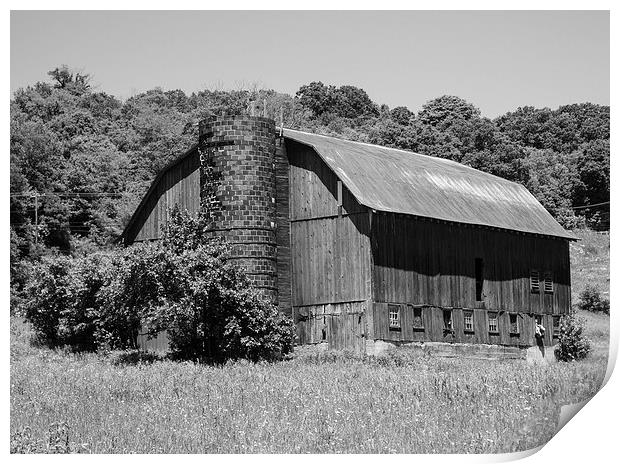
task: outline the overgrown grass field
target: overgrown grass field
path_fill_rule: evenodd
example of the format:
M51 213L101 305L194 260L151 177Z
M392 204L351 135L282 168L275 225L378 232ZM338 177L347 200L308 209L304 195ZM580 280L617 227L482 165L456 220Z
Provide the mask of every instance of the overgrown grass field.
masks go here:
M571 243L570 248L572 302L576 304L580 292L585 288L586 284L597 285L601 290L604 297L609 298L610 284L610 264L609 252L610 238L609 234L604 234L591 231L586 230L574 232L581 240Z
M609 316L581 313L587 320L587 334L594 342L594 352L584 361L535 366L522 361L491 362L482 360L429 358L409 351L376 358L357 359L344 353L301 356L274 364L235 363L220 367L162 361L133 364L119 361L121 357L54 351L32 345L30 327L15 318L11 323L11 448L12 452L177 453L340 453L492 453L525 450L547 442L554 434L560 406L592 397L600 387L605 375L609 335ZM578 258L588 273L599 267L580 254ZM587 277L572 277L576 285ZM597 250L591 257L603 256L603 250Z

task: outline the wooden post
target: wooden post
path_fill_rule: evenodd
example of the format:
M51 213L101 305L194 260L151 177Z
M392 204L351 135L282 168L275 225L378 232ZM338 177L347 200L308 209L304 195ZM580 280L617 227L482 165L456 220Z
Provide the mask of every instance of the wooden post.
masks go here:
M342 191L342 181L338 179L337 184L337 201L338 213L338 217L342 217L342 208L343 204Z

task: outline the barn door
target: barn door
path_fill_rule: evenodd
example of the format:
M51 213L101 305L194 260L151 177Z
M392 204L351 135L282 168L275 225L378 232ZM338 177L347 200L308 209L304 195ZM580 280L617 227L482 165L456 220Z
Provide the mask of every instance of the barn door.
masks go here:
M366 344L365 329L365 314L360 312L354 313L344 313L337 315L332 315L328 320L327 340L329 344L329 349L336 350L345 350L354 352L358 354L364 354Z

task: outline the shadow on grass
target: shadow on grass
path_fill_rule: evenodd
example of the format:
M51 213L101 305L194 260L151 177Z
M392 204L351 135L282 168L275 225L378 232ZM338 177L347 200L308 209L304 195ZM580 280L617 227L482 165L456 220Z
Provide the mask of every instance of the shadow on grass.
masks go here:
M135 350L113 351L108 354L107 357L112 365L116 366L131 365L138 365L151 364L158 361L161 361L168 358L166 356L155 353L142 351L137 349Z

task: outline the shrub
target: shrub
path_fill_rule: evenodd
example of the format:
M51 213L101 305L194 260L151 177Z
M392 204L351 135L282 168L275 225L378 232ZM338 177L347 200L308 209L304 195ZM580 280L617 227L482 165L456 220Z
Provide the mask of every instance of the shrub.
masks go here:
M96 346L95 332L97 324L101 318L97 296L100 289L105 283L105 274L110 265L110 258L104 254L99 253L87 257L71 258L64 256L44 256L39 263L32 265L31 277L24 291L24 315L32 324L39 341L51 347L67 345L77 350L93 350Z
M24 289L24 301L23 305L24 315L32 324L38 341L49 346L57 346L62 344L58 331L62 312L70 304L69 289L71 281L70 270L71 262L70 258L63 256L47 256L42 258L39 264L32 267L32 273Z
M601 312L605 314L610 314L610 303L608 299L602 297L599 287L593 285L587 284L584 290L580 293L579 298L578 307L583 310L594 312Z
M97 346L96 334L98 325L102 318L98 295L101 288L108 283L107 277L111 263L111 257L103 253L96 253L91 255L72 259L69 271L69 284L67 290L67 302L65 307L61 310L58 329L58 337L62 344L68 345L77 350L94 350Z
M27 301L25 314L42 342L53 347L66 345L76 350L135 350L138 332L142 329L153 335L162 330L167 330L173 357L183 359L198 359L216 363L243 358L255 361L276 359L291 351L294 331L291 319L279 314L275 306L263 300L240 268L228 259L230 251L225 243L212 237L208 226L212 216L205 213L195 218L174 208L160 243L138 244L106 254L98 253L76 258L62 256L46 257L35 267L26 289Z
M559 341L554 353L559 361L571 361L585 358L591 350L591 343L589 339L583 335L585 319L577 318L573 315L561 317L560 326Z
M294 331L292 321L279 313L274 305L263 300L240 268L228 259L230 251L227 245L218 239L209 238L207 231L210 217L204 214L194 218L173 209L161 243L161 265L153 267L166 275L155 277L160 283L160 293L152 301L145 323L151 333L167 330L173 356L182 359L197 359L219 363L242 358L257 361L262 359L271 360L281 357L291 350Z
M109 267L106 272L106 281L98 293L97 300L99 311L99 317L94 335L98 347L114 350L135 349L137 336L144 319L148 317L149 313L163 301L165 293L165 284L172 276L171 270L166 267L163 250L156 244L136 244L128 248L117 250L112 257Z

